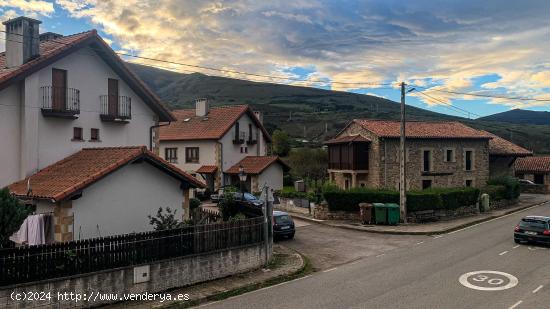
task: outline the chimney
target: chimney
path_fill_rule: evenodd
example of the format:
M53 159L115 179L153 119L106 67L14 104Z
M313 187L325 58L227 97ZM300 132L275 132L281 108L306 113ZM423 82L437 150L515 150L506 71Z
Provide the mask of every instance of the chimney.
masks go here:
M41 42L52 41L57 39L63 37L63 35L52 32L44 32L46 33L41 33L39 36L39 41Z
M204 98L199 98L201 99L196 99L195 103L196 107L196 116L203 117L207 115L209 111L209 104L208 99Z
M6 28L6 67L9 68L17 67L39 56L39 25L41 21L22 16L3 22Z
M261 112L259 111L254 111L254 115L256 116L259 121L259 122L263 124L263 116Z

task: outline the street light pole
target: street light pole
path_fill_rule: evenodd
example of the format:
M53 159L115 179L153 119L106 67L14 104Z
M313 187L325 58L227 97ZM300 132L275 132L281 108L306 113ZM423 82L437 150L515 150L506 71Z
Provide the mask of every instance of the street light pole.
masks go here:
M243 182L245 182L247 177L246 172L245 174L244 168L241 164L239 167L239 175L238 173L240 184L240 191L243 196L242 198L244 199Z
M406 86L403 81L401 84L401 114L400 137L399 159L400 163L399 165L400 169L399 194L400 198L400 212L403 223L407 223L406 196L406 186L405 147L405 138L406 134L405 129L405 93L406 95L405 86Z

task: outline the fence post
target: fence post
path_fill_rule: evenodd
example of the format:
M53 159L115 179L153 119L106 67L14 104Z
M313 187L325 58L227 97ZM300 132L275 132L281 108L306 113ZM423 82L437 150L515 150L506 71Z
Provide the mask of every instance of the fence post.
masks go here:
M263 229L264 236L265 252L265 267L267 267L269 262L269 238L268 213L269 209L268 196L268 186L264 184L263 192L264 196L263 211L264 220Z

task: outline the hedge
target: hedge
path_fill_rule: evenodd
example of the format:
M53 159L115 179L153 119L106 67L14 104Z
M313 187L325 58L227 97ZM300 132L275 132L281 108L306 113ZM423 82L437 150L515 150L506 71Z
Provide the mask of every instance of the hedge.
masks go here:
M485 193L489 195L490 199L496 201L506 199L507 195L508 195L507 191L506 186L502 185L487 185L487 186L481 189L481 193Z
M413 191L407 192L407 208L408 212L427 210L446 209L452 210L464 206L476 204L480 193L480 189L467 187L468 188L437 188L419 191ZM323 194L328 206L331 211L345 211L354 212L358 211L358 204L363 202L372 203L399 203L399 192L390 190L380 190L364 188L356 188L345 191L330 189Z
M509 176L501 176L503 177L498 177L490 179L487 183L487 185L500 185L505 186L506 190L504 196L504 198L509 200L516 199L520 196L520 185L517 179Z

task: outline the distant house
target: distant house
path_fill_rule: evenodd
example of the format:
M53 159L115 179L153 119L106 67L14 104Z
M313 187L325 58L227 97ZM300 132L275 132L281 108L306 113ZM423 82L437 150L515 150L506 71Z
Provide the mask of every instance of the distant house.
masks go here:
M152 153L158 151L158 123L176 120L170 112L94 30L66 36L53 33L39 34L40 21L25 17L19 17L4 22L6 35L6 51L0 54L0 129L2 144L0 148L0 187L8 186L15 195L36 207L36 212L47 210L53 212L55 222L58 231L57 240L68 240L81 231L81 236L97 235L90 230L112 233L137 231L147 227L145 211L153 215L160 206L180 207L189 203L189 189L203 185L181 171L170 166ZM154 178L167 186L162 188L149 180ZM74 213L74 222L63 218ZM140 216L141 222L135 224L133 216ZM115 170L112 174L103 176L103 172ZM106 160L96 160L95 155Z
M550 156L535 156L533 157L527 157L518 159L515 163L514 167L516 176L521 179L527 179L532 181L536 184L543 185L547 187L547 191L550 192Z
M279 158L276 156L247 156L227 170L226 174L231 176L231 182L235 184L239 183L238 175L239 173L239 168L242 167L245 173L250 176L245 184L250 192L257 192L261 191L264 185L275 190L281 190L283 187L283 173L289 171L290 167Z
M490 177L509 176L514 176L514 164L518 158L528 157L533 155L532 151L530 151L507 140L486 131L481 131L490 136L489 145L489 159Z
M33 175L9 186L10 192L27 203L35 205L37 213L53 213L55 217L55 241L62 241L147 231L152 229L147 215L154 215L160 206L179 210L177 214L182 214L186 193L191 188L203 187L202 183L146 149L146 146L130 147L86 148L68 157L45 168Z
M268 164L264 167L271 166L273 162L277 162L276 166L282 165L281 161L272 157L266 157L267 151L267 143L272 140L262 123L262 118L259 112L253 112L248 105L237 105L217 107L210 107L207 99L198 99L194 109L177 110L172 112L178 120L160 128L160 151L166 160L174 164L183 170L192 174L202 181L204 181L211 190L227 185L239 185L238 177L235 177L234 171L241 165L255 163ZM273 169L264 169L263 164L261 170L244 168L246 173L251 172L245 183L246 190L253 191L257 188L254 180L257 174L258 179L267 178L265 173L272 173ZM274 179L272 183L274 190L282 189L282 168L276 168L279 172L273 174Z
M491 137L484 133L457 122L442 122L408 121L406 125L406 150L405 159L407 163L406 175L407 179L407 189L423 189L433 187L453 187L470 186L479 187L484 186L489 178L489 141ZM365 187L399 189L399 147L400 121L357 119L349 123L334 139L327 141L329 160L328 172L330 180L342 188Z

